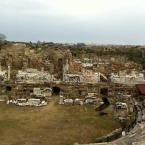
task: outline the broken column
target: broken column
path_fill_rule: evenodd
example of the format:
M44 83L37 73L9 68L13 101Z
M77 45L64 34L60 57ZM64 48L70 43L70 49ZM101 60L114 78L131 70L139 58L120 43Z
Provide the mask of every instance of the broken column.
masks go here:
M62 105L64 104L64 99L63 101L64 97L61 95L60 94L59 104Z
M41 72L44 72L44 67L41 67Z
M2 71L1 62L0 63L0 71Z
M51 80L52 82L54 79L54 74L53 76L54 72L54 64L52 63L50 63L50 68Z
M7 75L7 79L9 82L10 78L10 72L11 74L10 70L10 68L11 70L10 65L8 65Z

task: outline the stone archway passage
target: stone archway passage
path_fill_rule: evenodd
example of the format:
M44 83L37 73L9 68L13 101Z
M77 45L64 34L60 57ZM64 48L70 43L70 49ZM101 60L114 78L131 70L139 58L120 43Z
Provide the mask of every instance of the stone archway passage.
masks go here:
M55 95L59 95L60 94L60 90L61 90L59 87L55 86L56 87L52 87L52 93Z
M13 89L12 88L11 86L6 86L6 91L9 92Z

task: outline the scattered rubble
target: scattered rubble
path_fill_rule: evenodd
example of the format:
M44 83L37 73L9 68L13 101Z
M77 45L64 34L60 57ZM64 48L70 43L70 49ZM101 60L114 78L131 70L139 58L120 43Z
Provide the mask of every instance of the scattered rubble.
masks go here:
M65 104L76 105L91 104L95 105L96 103L97 105L97 98L92 96L94 96L94 93L88 93L88 95L83 99L78 98L72 99L68 98L64 99L66 98L61 95L59 96L60 100L59 98L59 104L61 105Z
M47 104L48 103L44 100L33 98L29 99L21 98L22 99L11 100L7 100L6 104L14 104L18 106L37 106L35 107L46 106Z

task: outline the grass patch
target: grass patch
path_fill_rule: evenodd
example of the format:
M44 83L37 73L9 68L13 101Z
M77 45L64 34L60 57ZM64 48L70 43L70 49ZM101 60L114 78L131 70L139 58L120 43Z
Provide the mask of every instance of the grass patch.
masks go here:
M13 128L17 128L19 123L19 121L18 120L8 119L3 119L1 120L0 121L0 128L5 128L6 129Z
M0 139L4 145L25 145L26 143L33 144L38 142L42 145L71 145L75 142L83 143L87 143L92 142L95 138L109 133L115 129L119 127L119 124L113 120L111 111L111 107L106 110L105 111L109 114L105 116L101 116L94 110L95 106L91 105L78 106L76 105L59 105L53 102L52 102L47 106L38 108L34 107L19 107L12 105L7 105L3 103L0 103L0 135L1 133Z

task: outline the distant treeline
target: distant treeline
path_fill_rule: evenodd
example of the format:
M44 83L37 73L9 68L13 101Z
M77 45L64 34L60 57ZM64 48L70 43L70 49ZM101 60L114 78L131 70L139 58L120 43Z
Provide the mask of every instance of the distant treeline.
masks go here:
M85 46L81 47L76 47L76 45L74 49L74 47L70 47L71 53L72 51L73 56L79 57L82 54L87 54L85 55L92 54L96 54L98 56L122 56L126 57L131 61L133 61L137 63L142 65L145 70L145 48L139 49L142 47L140 46L117 46L117 49L114 45L113 47L108 46L108 49L106 45L105 47L103 46L98 46L91 48L90 46L88 47Z
M27 42L16 42L18 43L24 43L29 47L33 49L36 49L41 47L41 46L45 47L44 46L51 48L55 48L62 49L60 48L70 49L70 52L71 50L73 56L79 58L83 55L90 56L93 54L93 55L102 56L123 56L127 58L131 61L133 61L137 63L142 65L145 70L145 47L143 46L125 45L87 45L83 43L73 44L65 44L49 42L42 42L38 41L37 43ZM0 41L0 49L2 46L4 47L13 43L17 43L15 42L6 41L6 40L4 41Z

